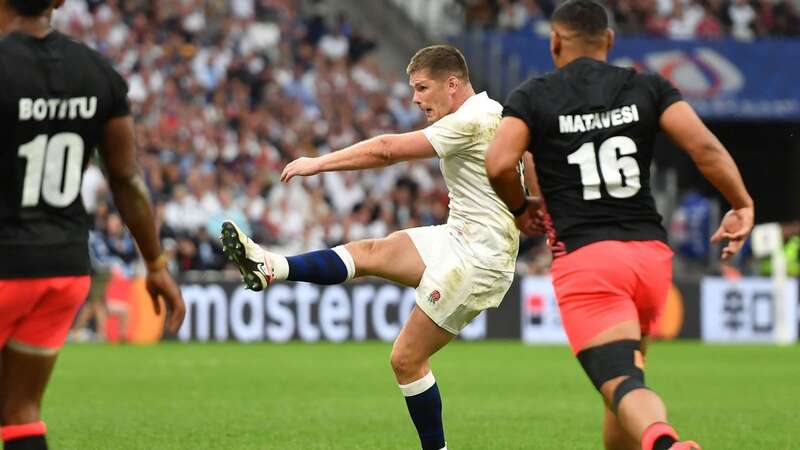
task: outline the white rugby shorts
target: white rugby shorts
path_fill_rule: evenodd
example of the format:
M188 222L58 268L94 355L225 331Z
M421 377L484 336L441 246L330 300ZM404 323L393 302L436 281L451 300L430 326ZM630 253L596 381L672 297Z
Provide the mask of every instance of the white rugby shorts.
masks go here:
M416 289L416 303L438 326L453 334L457 334L475 317L483 310L499 306L513 281L513 271L502 271L481 263L480 256L471 252L465 239L458 229L449 224L412 228L404 230L411 239L426 266L419 285Z

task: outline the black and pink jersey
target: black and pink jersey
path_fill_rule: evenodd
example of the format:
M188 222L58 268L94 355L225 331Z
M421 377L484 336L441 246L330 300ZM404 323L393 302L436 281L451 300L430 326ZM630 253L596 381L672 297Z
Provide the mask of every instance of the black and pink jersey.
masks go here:
M504 106L503 116L518 117L528 125L531 139L530 145L540 186L553 227L550 237L552 249L558 255L597 241L611 240L630 241L655 240L666 241L666 235L650 189L650 169L655 137L659 130L659 118L666 108L681 99L680 93L666 80L658 75L637 73L634 69L621 68L583 56L552 73L527 80L510 94Z
M100 142L105 124L109 119L130 114L125 81L100 54L66 35L53 31L42 39L18 32L12 32L0 40L0 176L0 278L13 278L82 275L89 273L88 242L89 223L80 195L83 172L93 152Z

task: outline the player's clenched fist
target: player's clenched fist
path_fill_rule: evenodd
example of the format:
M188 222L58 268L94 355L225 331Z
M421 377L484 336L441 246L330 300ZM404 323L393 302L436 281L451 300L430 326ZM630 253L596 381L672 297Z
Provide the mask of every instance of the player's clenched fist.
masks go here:
M516 225L519 230L526 235L531 236L538 236L545 233L544 222L544 213L541 207L542 205L541 199L537 197L526 197L526 206L524 212L515 218Z
M281 182L287 182L295 176L308 176L315 175L320 172L319 158L301 157L289 163L284 169L281 175Z

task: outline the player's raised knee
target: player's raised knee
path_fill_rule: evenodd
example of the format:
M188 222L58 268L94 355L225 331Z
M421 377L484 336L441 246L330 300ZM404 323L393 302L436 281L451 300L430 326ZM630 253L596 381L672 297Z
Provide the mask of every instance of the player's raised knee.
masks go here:
M356 276L369 275L373 271L379 258L380 244L381 239L367 239L349 243L344 246L352 256L355 266Z
M373 275L382 275L387 266L394 264L393 259L398 257L396 247L393 251L393 244L397 242L397 239L402 238L401 232L393 232L389 236L379 239L368 239L352 242L346 245L347 250L352 254L355 264L356 276Z

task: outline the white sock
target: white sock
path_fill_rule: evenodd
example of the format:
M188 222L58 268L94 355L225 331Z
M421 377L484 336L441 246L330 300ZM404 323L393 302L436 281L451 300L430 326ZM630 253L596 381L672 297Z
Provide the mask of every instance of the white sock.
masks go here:
M398 386L405 397L409 397L417 395L422 393L426 391L433 386L436 382L431 370L425 376L420 379L408 384L400 385Z
M280 281L288 279L289 270L289 266L286 257L273 253L265 251L267 254L271 261L274 274L274 281Z
M343 246L338 246L331 249L338 255L345 265L347 269L347 277L346 281L353 279L355 274L355 264L354 260L352 256L347 249Z

